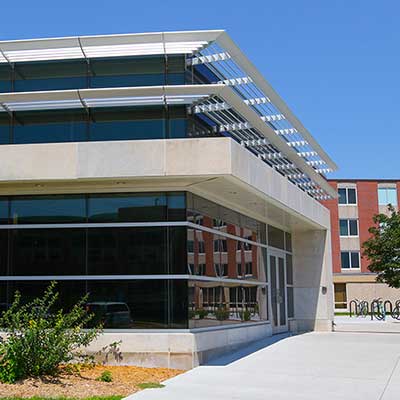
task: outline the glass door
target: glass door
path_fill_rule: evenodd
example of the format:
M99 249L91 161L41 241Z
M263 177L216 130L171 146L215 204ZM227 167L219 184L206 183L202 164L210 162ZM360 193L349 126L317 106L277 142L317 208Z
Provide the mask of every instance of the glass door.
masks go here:
M273 250L269 250L269 265L271 281L271 296L272 318L273 333L279 333L288 331L287 310L286 278L285 253Z

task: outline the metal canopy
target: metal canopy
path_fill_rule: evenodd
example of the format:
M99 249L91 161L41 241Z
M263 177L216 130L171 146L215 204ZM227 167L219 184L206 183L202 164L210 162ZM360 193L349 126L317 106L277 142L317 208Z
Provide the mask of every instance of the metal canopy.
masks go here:
M320 199L328 196L337 197L322 175L336 169L336 165L258 71L223 30L170 32L118 35L70 37L64 38L5 41L0 42L0 63L12 64L27 61L87 59L102 57L142 56L160 54L185 54L189 66L193 68L201 64L210 70L216 77L216 85L189 85L140 88L92 89L65 91L0 94L0 111L9 112L25 110L66 108L120 106L152 104L194 104L193 112L203 114L213 122L220 133L232 137L312 196Z

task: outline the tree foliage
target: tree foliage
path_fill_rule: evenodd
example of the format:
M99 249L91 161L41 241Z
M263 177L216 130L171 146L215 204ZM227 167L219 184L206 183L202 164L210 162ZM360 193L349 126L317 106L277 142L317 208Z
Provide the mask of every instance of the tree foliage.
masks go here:
M55 291L56 283L52 282L42 296L26 304L22 304L20 292L16 292L13 303L0 319L0 326L3 333L0 344L0 381L6 383L13 383L17 380L32 376L54 375L58 373L60 365L68 363L72 361L85 360L87 356L82 352L101 332L100 326L89 330L83 329L92 317L92 315L88 315L85 309L86 297L84 297L74 305L70 311L65 312L61 309L55 310L59 294Z
M369 268L371 272L377 273L377 281L386 283L391 287L400 288L400 213L395 211L393 207L389 205L390 216L383 214L375 215L373 220L375 225L368 229L372 237L363 243L364 256L368 257L370 263Z

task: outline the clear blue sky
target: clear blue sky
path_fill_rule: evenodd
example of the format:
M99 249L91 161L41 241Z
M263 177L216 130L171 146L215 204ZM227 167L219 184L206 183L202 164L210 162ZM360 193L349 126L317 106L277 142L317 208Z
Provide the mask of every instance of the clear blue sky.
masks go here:
M380 178L400 178L400 0L250 0L246 2L219 0L209 1L153 0L149 1L129 0L69 0L65 1L43 0L2 1L0 24L0 40L73 35L120 33L173 30L210 29L226 29L233 38L341 168L331 177Z

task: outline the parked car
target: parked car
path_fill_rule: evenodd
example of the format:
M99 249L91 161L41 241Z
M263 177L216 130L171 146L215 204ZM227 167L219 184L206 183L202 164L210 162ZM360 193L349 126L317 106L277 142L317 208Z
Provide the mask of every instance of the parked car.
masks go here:
M88 313L93 313L95 318L91 321L91 325L95 325L101 322L104 328L132 328L133 324L133 321L130 308L126 303L120 302L92 302L86 304L86 309Z

